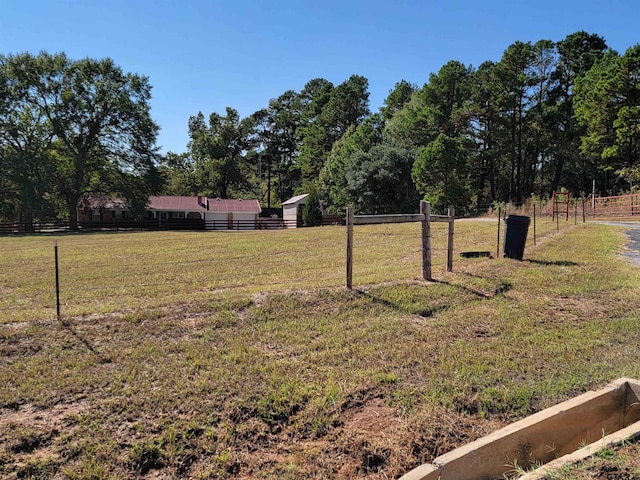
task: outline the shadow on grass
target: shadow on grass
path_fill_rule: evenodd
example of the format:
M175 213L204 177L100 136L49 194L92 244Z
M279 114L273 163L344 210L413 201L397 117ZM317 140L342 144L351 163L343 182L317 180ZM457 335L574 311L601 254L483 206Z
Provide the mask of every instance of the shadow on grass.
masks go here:
M579 266L580 264L575 262L567 261L548 261L532 259L525 259L524 261L538 265L545 266Z
M353 291L357 294L365 297L376 303L405 314L416 314L424 318L430 318L447 309L453 306L463 305L478 300L490 300L496 296L506 292L513 287L509 284L501 284L496 287L493 295L489 295L481 291L457 284L440 280L432 280L431 283L450 286L470 294L477 298L462 302L453 302L437 305L427 309L419 310L408 309L399 304L395 303L364 290L354 289ZM425 288L429 288L427 285Z
M61 322L63 329L69 332L75 337L77 341L86 347L88 351L92 353L98 360L98 362L102 364L111 363L111 359L105 357L98 351L94 347L89 341L76 331L71 324L64 320L61 320Z
M435 283L439 283L452 286L460 289L477 296L482 299L489 299L493 298L498 295L505 293L509 291L513 288L512 284L508 282L502 282L497 284L494 290L493 294L487 294L481 291L475 290L465 286L448 282L436 280L431 281ZM492 280L482 276L467 272L462 272L462 275L482 280Z

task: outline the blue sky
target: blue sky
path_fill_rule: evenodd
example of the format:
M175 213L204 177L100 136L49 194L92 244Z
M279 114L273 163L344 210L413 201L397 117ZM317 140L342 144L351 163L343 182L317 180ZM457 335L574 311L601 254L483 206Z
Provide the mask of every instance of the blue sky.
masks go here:
M536 1L406 0L281 1L245 0L2 0L0 7L0 54L40 51L65 52L72 58L110 57L125 70L148 76L153 87L152 116L161 128L158 142L163 151L184 152L188 141L187 124L189 116L201 111L207 116L213 111L223 113L226 106L236 108L244 117L266 106L269 100L289 89L300 91L309 79L323 77L338 85L354 73L368 77L371 110L376 112L396 82L402 79L421 85L448 60L457 60L476 67L485 60L499 60L506 47L515 41L560 40L570 33L583 30L603 36L610 47L622 52L640 41L640 0L540 0Z

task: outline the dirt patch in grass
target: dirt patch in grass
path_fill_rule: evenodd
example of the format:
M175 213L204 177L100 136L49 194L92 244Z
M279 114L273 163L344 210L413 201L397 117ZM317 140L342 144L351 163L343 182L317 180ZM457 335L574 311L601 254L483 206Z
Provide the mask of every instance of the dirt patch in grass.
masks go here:
M52 478L63 462L59 444L64 439L71 435L75 429L76 420L85 407L80 401L72 404L62 404L43 409L26 404L0 410L0 473L4 470L3 463L11 463L14 467L7 472L13 471L18 478Z

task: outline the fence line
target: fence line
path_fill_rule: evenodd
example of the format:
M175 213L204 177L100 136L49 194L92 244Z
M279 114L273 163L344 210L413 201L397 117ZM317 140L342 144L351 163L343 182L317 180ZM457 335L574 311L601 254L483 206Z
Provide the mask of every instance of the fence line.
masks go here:
M576 198L571 205L572 215L558 215L550 209L549 203L546 204L534 202L528 205L533 212L512 209L511 212L503 211L501 206L498 207L497 214L498 219L496 249L496 258L500 258L500 246L506 232L501 231L502 220L508 218L509 214L514 214L521 215L526 214L530 215L533 238L533 245L537 246L537 241L540 236L539 227L539 220L543 218L550 220L555 227L556 233L559 233L563 224L568 224L572 219L574 226L577 225L579 216L582 217L582 223L586 223L588 214L587 212L589 204L585 198ZM581 210L581 214L579 215L579 210ZM542 236L547 235L543 233Z
M232 220L171 219L114 220L78 222L79 231L89 232L104 231L159 230L266 230L272 230L301 227L301 221L294 219L260 217L252 220ZM37 222L29 226L23 223L0 223L0 235L39 233L60 233L70 231L70 223L66 221L57 221L55 222ZM324 215L320 226L344 225L346 221L342 217L334 215Z
M156 234L127 236L110 235L92 236L71 235L60 241L60 285L62 316L69 309L69 314L100 311L96 305L105 305L108 311L140 304L165 305L164 297L185 301L220 292L246 288L272 290L276 288L304 288L305 279L321 278L322 285L344 285L340 242L335 243L341 229L318 229L317 233L332 239L331 248L306 249L303 245L280 245L267 241L269 245L265 251L248 248L220 250L217 244L236 244L235 237L201 234L187 234L182 242L182 234L158 235L158 247L148 251L144 247ZM27 253L6 256L10 263L3 264L0 284L6 300L0 302L0 318L7 311L7 318L54 318L56 305L54 288L53 253L50 249L54 239L37 239L34 243L47 247L17 249ZM361 229L368 255L381 255L378 259L355 272L382 282L386 278L420 278L418 272L421 253L425 255L425 243L416 239L423 234L420 226L382 226L376 227L365 226ZM449 249L449 229L432 226L429 221L429 251L431 270L452 269L454 253L457 261L458 250ZM482 238L471 236L462 222L455 229L455 240L461 249L468 246L477 249L478 243L482 241L482 250L490 250L494 244L495 222L483 222ZM120 250L124 237L135 240L128 254L136 257L136 261L130 263ZM539 236L552 234L556 226L548 216L539 225ZM304 258L294 265L288 257L290 249L305 251ZM449 217L429 213L430 220L449 224ZM295 271L295 275L285 278L271 273L283 269ZM216 239L205 243L206 249L197 249L200 238ZM250 239L259 238L252 233L240 237L243 245ZM188 249L192 241L199 258L190 256ZM23 240L6 238L1 245L11 245ZM432 273L425 268L421 276L430 278ZM176 250L170 246L177 238L180 243ZM359 245L361 240L359 235L355 240ZM43 254L32 255L38 249Z
M346 247L346 287L352 290L353 254L353 231L354 225L365 225L380 224L421 222L422 256L422 275L425 280L432 281L432 271L431 222L447 222L449 226L447 236L448 240L447 257L447 271L452 271L453 265L453 250L455 213L453 208L449 208L448 215L431 215L431 207L430 202L422 200L420 204L420 213L416 214L355 215L351 207L347 208L346 213L347 234Z
M629 194L627 195L600 197L595 197L593 200L593 210L594 216L633 216L640 215L640 194Z

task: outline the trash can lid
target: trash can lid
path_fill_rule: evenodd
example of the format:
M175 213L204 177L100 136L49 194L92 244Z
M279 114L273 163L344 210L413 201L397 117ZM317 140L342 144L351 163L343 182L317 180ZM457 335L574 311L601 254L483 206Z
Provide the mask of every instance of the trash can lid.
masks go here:
M530 223L530 217L526 216L516 215L508 215L505 219L505 223L516 225L527 225L527 227Z

